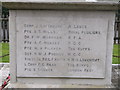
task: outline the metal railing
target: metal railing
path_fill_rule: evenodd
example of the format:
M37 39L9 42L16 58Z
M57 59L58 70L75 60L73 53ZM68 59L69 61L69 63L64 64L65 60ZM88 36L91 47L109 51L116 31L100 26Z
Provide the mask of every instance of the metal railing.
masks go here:
M120 44L120 13L119 11L116 15L116 17L115 28L114 33L114 44Z
M4 42L9 42L9 28L8 15L6 16L2 15L2 18L0 18L1 24L1 41Z

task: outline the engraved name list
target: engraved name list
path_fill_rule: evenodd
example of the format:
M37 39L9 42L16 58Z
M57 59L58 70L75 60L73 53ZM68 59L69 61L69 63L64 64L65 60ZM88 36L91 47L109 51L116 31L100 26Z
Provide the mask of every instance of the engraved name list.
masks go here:
M40 18L38 17L32 17L34 18L28 17L17 17L17 20L19 20L17 31L17 76L20 77L59 77L80 78L104 78L105 71L106 50L107 25L108 22L105 22L105 20L98 18L93 19L89 18L90 19L75 17L73 15L74 21L71 21L71 18L57 17L57 14L56 17L52 17L48 16L47 18L45 17ZM100 47L98 49L98 46L102 46ZM103 67L100 66L102 65Z

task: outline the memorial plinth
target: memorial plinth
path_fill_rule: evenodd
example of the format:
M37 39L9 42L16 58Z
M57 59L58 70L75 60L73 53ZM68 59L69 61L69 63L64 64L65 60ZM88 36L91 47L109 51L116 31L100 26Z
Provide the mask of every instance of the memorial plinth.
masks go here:
M90 2L68 1L28 1L30 2L24 1L8 1L3 2L4 6L10 9L10 19L9 17L10 25L10 53L11 75L11 83L18 83L22 85L33 84L39 87L43 87L35 84L50 85L59 85L59 87L65 87L69 87L69 85L78 85L75 87L80 87L79 85L88 85L88 87L95 87L111 85L112 48L113 48L114 27L115 17L115 13L118 8L118 3L114 2L111 3L107 2L101 3L103 2Z

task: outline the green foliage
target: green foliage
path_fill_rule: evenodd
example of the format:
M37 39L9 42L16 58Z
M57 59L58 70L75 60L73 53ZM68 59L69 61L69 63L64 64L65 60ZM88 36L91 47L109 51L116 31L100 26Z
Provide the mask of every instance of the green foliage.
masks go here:
M112 63L115 64L120 64L120 58L116 57L119 56L120 56L120 54L117 52L120 51L120 45L116 44L115 46L114 44L113 52L113 56L116 56L112 58L114 59L113 60Z
M9 54L9 43L0 43L0 56L4 56L4 55ZM6 56L1 58L0 57L0 62L9 62L9 56Z

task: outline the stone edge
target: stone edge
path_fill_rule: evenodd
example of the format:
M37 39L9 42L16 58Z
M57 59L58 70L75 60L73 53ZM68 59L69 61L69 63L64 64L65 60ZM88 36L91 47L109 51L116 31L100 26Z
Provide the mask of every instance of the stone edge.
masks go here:
M109 10L111 11L118 10L119 6L119 3L117 2L75 2L71 1L67 2L69 1L65 2L60 2L56 1L55 3L55 1L51 2L53 1L49 2L32 2L34 1L30 2L23 1L19 2L16 2L15 1L13 2L8 1L10 2L4 2L3 0L2 4L3 6L9 9L16 10L22 10L20 9L24 10L22 9L27 10L31 10L29 9L33 10L44 9L51 10L49 9L55 10L59 9L64 10L103 10L101 11Z

